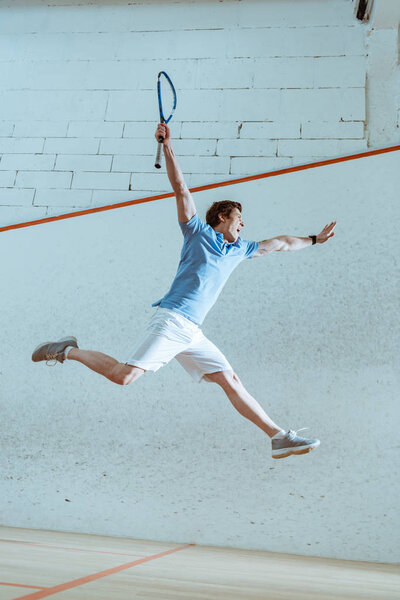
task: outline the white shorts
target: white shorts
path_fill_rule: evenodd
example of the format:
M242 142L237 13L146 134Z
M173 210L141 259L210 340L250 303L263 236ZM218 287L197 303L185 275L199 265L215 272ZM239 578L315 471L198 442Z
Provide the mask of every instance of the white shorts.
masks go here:
M205 374L226 370L234 370L220 350L209 340L205 337L199 326L175 311L159 306L148 324L145 337L136 344L125 363L137 367L154 372L168 363L174 357L199 384Z

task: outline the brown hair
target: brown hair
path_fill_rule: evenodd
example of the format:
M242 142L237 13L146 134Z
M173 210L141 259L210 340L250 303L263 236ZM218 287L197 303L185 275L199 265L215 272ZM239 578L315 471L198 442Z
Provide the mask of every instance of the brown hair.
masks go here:
M226 200L224 201L214 202L207 211L206 216L206 223L213 227L218 226L220 222L219 215L220 213L224 216L229 217L231 212L233 208L238 208L242 213L242 205L238 202Z

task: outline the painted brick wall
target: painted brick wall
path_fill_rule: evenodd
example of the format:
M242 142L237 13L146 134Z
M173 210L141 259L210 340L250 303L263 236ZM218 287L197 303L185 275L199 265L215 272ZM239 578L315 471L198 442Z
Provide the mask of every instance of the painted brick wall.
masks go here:
M368 142L365 134L366 28L355 20L351 0L251 1L198 2L92 3L78 1L26 2L19 0L0 7L0 222L8 224L87 207L123 201L170 189L165 172L154 171L155 140L153 136L157 119L155 82L158 71L164 69L172 75L179 94L176 117L171 124L175 148L189 187L365 150Z
M368 144L373 147L377 146L381 147L400 144L400 74L399 59L400 55L399 36L399 27L385 29L372 29L367 35L367 70L368 74L366 95L368 120L366 129Z

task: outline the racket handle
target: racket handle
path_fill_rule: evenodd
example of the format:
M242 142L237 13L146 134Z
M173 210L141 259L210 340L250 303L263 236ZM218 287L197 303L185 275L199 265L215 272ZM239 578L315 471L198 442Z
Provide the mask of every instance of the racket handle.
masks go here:
M156 155L155 164L155 168L160 169L161 167L161 158L162 154L163 142L164 141L162 137L160 137L158 143L157 151Z

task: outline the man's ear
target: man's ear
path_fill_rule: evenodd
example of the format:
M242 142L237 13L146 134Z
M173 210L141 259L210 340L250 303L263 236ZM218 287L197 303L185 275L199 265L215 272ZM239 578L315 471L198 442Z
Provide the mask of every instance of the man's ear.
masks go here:
M219 223L224 222L225 220L225 218L223 214L222 213L218 213Z

